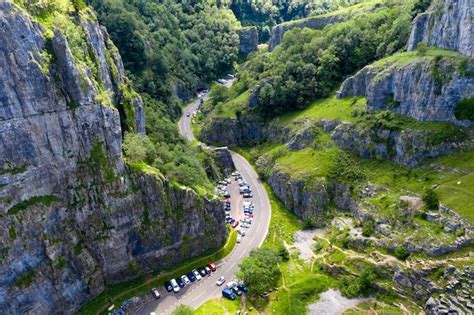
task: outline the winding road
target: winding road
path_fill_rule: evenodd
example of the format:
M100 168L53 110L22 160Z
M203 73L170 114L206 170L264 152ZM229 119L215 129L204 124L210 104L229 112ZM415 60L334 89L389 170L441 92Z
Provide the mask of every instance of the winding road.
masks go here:
M236 245L233 251L224 259L216 263L218 268L212 275L181 289L179 293L169 293L162 287L158 288L162 296L159 300L150 299L150 302L143 307L137 314L147 315L154 311L157 314L170 314L178 304L185 304L195 309L207 301L221 296L222 287L218 287L215 283L220 276L224 276L227 282L233 278L239 264L243 258L247 257L252 249L257 248L261 246L267 234L270 223L271 209L269 198L257 174L247 160L240 155L231 151L232 158L237 169L249 184L252 189L254 197L250 200L255 204L254 219L250 228L245 230L246 234L241 243ZM183 114L179 122L179 127L180 133L190 141L195 140L191 127L192 113L196 110L200 103L200 99L196 99L183 110ZM239 185L233 180L228 189L231 195L232 207L232 215L235 219L239 219L243 217L243 199L239 192ZM191 113L190 117L187 117L186 113Z

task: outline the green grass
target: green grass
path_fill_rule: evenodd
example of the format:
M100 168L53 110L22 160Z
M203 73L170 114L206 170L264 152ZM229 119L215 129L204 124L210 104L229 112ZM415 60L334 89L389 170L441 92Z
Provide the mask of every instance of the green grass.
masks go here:
M57 200L57 197L53 195L46 195L44 196L35 196L28 199L20 202L8 209L7 213L11 215L14 215L21 211L26 209L31 206L36 205L43 205L47 207L48 207L54 202Z
M159 273L155 272L149 275L144 275L132 280L110 286L103 292L90 301L79 310L78 314L100 314L104 312L110 304L110 299L116 307L120 306L122 302L132 297L144 294L150 291L152 287L157 287L161 285L167 280L178 277L190 270L206 264L210 261L217 261L222 259L231 253L236 244L237 234L234 229L229 235L227 242L221 249L216 252L210 254L206 253L198 257L195 257L181 263L171 269L164 270Z
M336 250L327 257L329 262L332 263L339 265L342 265L346 258L346 255L342 252L338 250Z
M416 51L398 53L388 57L380 60L371 65L375 67L396 66L402 66L412 61L417 60L432 60L436 57L452 58L461 59L463 56L457 52L433 47L430 47L425 54L422 55Z
M242 111L247 107L249 96L249 92L247 91L234 98L227 102L216 105L216 106L212 112L212 117L225 118L230 118L234 119L237 118L237 112Z
M338 99L334 96L328 98L315 101L307 108L299 112L294 112L286 114L275 120L282 125L288 125L297 120L309 119L314 120L325 119L347 121L353 121L354 119L351 114L356 109L363 109L366 103L366 99L362 97L353 97L342 99Z
M336 147L331 147L323 150L316 150L312 148L308 148L298 151L291 151L286 155L277 160L277 168L297 178L304 177L306 178L311 177L325 177L334 164L337 154L342 151Z
M271 220L268 235L265 241L264 245L269 246L275 248L281 246L283 241L290 244L292 243L294 238L294 234L298 231L302 229L302 224L295 215L285 208L283 204L276 198L268 184L264 183L265 188L269 197L272 211L271 216Z
M193 312L194 315L219 315L223 314L228 315L233 315L237 313L237 311L241 309L240 307L241 303L241 299L240 297L233 301L227 299L221 298L208 301ZM254 308L252 311L248 311L249 306L251 307L250 301L246 300L246 309L249 314L257 314Z

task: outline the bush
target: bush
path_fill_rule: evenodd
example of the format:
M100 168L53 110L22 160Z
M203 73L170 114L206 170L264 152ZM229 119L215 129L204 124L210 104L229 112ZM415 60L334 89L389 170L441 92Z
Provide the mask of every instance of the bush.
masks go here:
M153 144L149 138L145 135L140 135L132 133L126 133L124 138L124 142L123 146L125 155L131 162L145 162L151 164L154 160L156 156L156 151Z
M432 188L425 190L425 191L422 198L424 202L427 209L432 210L437 210L439 205L439 199L437 194Z
M363 223L362 231L362 235L366 237L370 237L375 231L375 225L373 220L368 220Z
M282 261L288 261L290 257L290 255L286 247L282 246L276 250L276 255L280 257Z
M395 257L396 257L401 260L404 260L408 258L410 254L408 250L405 246L400 246L396 248L394 253Z
M193 311L192 310L189 306L181 304L176 307L176 309L170 314L175 315L192 315Z
M465 120L474 121L474 98L469 98L467 99L461 100L456 106L454 110L454 114L457 120Z
M428 46L425 43L421 42L419 44L418 42L418 46L417 44L416 50L418 54L423 56L424 54L425 56L428 50Z
M374 266L366 266L355 281L351 279L347 278L343 279L340 284L341 292L346 296L350 298L356 297L362 295L367 296L373 291L374 287L374 283L378 276Z

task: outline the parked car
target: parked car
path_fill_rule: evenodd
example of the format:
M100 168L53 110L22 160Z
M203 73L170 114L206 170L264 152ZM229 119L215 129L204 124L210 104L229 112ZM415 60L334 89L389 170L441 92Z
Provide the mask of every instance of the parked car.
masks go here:
M194 274L197 280L200 281L202 278L199 272L195 269L191 271L194 273Z
M253 213L245 213L245 216L249 218L253 218L253 216L254 218Z
M178 285L180 288L184 288L185 287L185 283L183 282L181 278L177 278L176 281Z
M172 286L173 290L174 293L178 293L180 290L180 288L176 280L175 279L171 279L170 282Z
M159 299L161 296L157 288L152 288L151 290L152 294L155 299Z
M243 194L243 198L252 198L253 196L251 192L246 192Z
M207 276L207 274L204 268L202 267L201 267L197 269L201 276L203 277Z
M242 291L246 293L248 290L248 289L243 282L241 282L237 284L237 287Z
M207 266L204 267L204 268L208 276L210 276L212 273L211 269Z
M185 275L182 275L181 277L182 281L186 284L184 285L189 285L191 283L190 279Z
M214 272L217 270L216 266L214 262L210 262L207 264L207 267L209 267L213 273Z
M241 227L238 231L238 232L242 237L245 236L245 232Z
M222 79L218 79L217 82L221 84L225 84L226 82L226 80Z
M195 282L197 280L193 272L188 272L186 275L189 279L191 282Z
M227 190L223 192L223 197L226 198L230 198L231 194L230 196L229 190L228 192Z
M190 117L190 113L188 113L190 112L186 113L186 117Z
M235 228L239 225L239 221L235 221L234 219L234 221L231 225L232 228Z
M225 281L225 280L224 276L221 276L221 278L220 276L216 282L216 285L219 286L221 286Z
M236 241L237 243L241 243L242 239L241 235L238 235Z
M236 295L235 294L232 290L228 288L224 288L222 291L222 296L231 300L235 300L236 299Z
M167 291L168 292L172 292L173 290L173 288L170 281L168 281L164 283L165 288Z

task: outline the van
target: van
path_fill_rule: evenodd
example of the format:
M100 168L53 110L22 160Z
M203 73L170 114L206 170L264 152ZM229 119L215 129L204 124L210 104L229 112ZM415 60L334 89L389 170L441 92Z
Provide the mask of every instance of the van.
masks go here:
M178 293L180 290L180 288L176 280L175 279L171 279L170 282L173 289L174 294L175 293Z
M225 287L222 291L222 296L231 300L235 300L236 298L236 296L232 289L226 288Z

